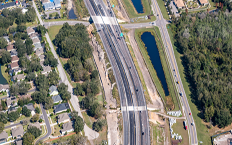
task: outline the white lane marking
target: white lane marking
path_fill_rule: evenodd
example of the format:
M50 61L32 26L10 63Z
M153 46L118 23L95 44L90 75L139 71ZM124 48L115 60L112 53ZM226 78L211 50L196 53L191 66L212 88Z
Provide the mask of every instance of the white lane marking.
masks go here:
M113 17L109 17L101 16L103 17L99 16L92 16L92 18L94 22L94 23L99 24L105 24L103 23L108 24L117 25L115 21L112 21L115 19Z
M124 106L126 107L121 107L121 110L124 111L142 111L146 110L146 106L127 106L129 107Z

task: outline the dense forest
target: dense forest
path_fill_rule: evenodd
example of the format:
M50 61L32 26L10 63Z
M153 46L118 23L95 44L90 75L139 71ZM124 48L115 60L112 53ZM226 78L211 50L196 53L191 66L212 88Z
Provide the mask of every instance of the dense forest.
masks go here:
M175 35L177 41L176 44L180 53L183 53L183 64L186 69L186 74L191 85L192 97L195 101L195 103L203 113L205 121L209 121L211 120L220 127L228 126L232 121L231 117L232 109L232 40L232 15L226 15L221 12L217 13L210 14L202 13L187 15L184 14L181 18L174 20L172 24L172 30Z

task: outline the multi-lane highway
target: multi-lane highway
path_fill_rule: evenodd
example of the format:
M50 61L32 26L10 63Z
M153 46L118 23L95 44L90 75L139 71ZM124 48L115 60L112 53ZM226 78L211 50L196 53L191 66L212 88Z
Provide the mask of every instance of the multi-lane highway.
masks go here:
M177 90L179 91L179 97L181 101L182 106L182 110L183 110L185 115L187 119L188 125L188 129L190 137L190 144L194 145L198 144L197 134L195 125L194 120L192 116L190 113L192 114L188 102L183 86L179 73L178 68L175 57L173 49L168 32L166 26L167 22L163 17L159 7L156 1L157 0L152 0L152 6L154 7L155 13L157 16L156 25L159 27L164 45L166 54L171 68L173 77L175 82L179 82L180 83L176 83Z
M146 104L143 92L143 89L136 70L129 52L127 46L123 37L120 37L121 32L120 27L117 22L116 18L110 6L110 3L108 2L109 6L105 5L102 0L84 0L85 4L93 20L104 46L112 66L112 67L116 80L120 96L121 104L121 109L123 116L123 129L124 137L123 137L125 145L132 144L150 144L149 133L149 129L148 116L146 108Z

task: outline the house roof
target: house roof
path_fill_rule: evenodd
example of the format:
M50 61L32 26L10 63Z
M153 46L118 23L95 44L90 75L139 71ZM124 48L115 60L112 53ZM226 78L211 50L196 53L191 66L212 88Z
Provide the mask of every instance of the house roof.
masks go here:
M0 10L10 7L17 5L16 4L16 2L11 2L9 3L5 3L4 5L0 5Z
M7 98L6 102L8 107L10 105L13 103L14 102L12 101L17 102L15 95L14 97Z
M36 49L36 54L37 56L43 53L44 53L43 48L38 48L40 49Z
M30 111L34 111L35 109L32 103L30 103L26 105L23 105L27 107L27 109L29 109Z
M58 123L62 122L68 119L70 119L70 118L67 113L63 113L59 115L58 116Z
M35 30L33 28L29 27L28 29L27 27L27 34L29 35L31 33L35 33Z
M11 60L11 62L15 61L19 61L19 58L17 56L13 56Z
M18 62L14 62L10 64L11 68L19 67Z
M53 1L55 5L55 6L60 5L61 5L60 0L55 0Z
M22 138L21 140L17 140L16 143L16 145L22 145Z
M11 51L11 57L13 55L17 55L17 51L14 49L12 50Z
M19 66L19 68L12 69L10 70L13 75L14 71L15 73L18 72L22 71L22 70Z
M12 129L12 135L13 137L17 137L19 135L23 135L24 129L23 131L23 126L21 125L17 128Z
M40 41L38 37L33 39L32 38L33 44L40 43Z
M174 0L174 2L178 8L180 7L184 7L185 6L183 2L183 0Z
M28 128L33 127L38 127L36 128L40 129L40 123L39 122L35 122L35 123L32 124L31 122L28 127Z
M14 49L14 45L10 45L12 44L9 45L6 47L7 51L12 51L10 50Z
M53 85L50 87L49 88L49 92L52 92L57 91L57 87ZM44 66L44 68L45 68L45 67Z
M54 108L54 113L67 110L68 108L69 110L69 106L68 103L63 103L61 104L55 105Z
M40 60L44 60L45 59L45 55L40 55L39 58Z
M25 95L17 96L21 99L24 99L29 98L31 101L32 97L31 99L31 94L27 94Z
M42 47L41 43L38 43L34 44L34 49L42 48Z
M201 4L207 4L208 2L208 0L199 0Z
M68 122L68 123L63 124L63 129L60 130L63 132L65 132L69 130L73 129L72 122Z
M57 95L52 97L54 103L60 101L62 101L62 97L61 99L60 95Z
M46 8L50 8L54 7L54 3L50 2L48 3L44 3L43 6L46 10Z
M45 66L44 68L43 66L43 71L41 73L43 74L51 71L52 70L50 66ZM50 91L50 88L49 89Z
M14 107L11 106L8 110L7 114L8 112L8 114L12 112L17 111L17 109L18 108Z
M31 39L35 39L33 38L38 37L36 33L32 33L30 36Z
M17 80L20 80L25 78L24 74L20 74L13 76L13 80L16 80L17 77Z
M45 3L49 3L51 1L49 0L42 0L40 1L44 4Z
M8 133L7 135L6 131L4 131L0 133L0 140L7 139L8 137Z
M9 89L9 85L8 84L2 85L4 84L0 84L0 91L4 89L7 90L5 89Z

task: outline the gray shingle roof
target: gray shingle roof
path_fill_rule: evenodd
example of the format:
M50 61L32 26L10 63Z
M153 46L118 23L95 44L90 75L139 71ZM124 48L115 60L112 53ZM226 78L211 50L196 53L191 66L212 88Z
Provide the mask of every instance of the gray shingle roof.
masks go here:
M36 49L36 55L38 56L44 53L43 48L38 48L40 49Z
M35 33L35 30L32 28L28 28L27 31L28 36L30 34Z
M60 130L63 132L65 132L69 130L73 129L72 122L68 122L68 123L63 124L63 129Z
M61 103L63 104L55 105L54 108L54 113L56 113L62 111L67 111L65 110L69 109L69 107L68 103Z
M16 145L22 145L22 138L21 140L17 140L16 143Z
M17 55L17 51L14 49L12 50L11 51L11 56L16 55Z
M13 76L13 80L16 80L17 77L17 80L25 79L25 78L24 74L21 74Z
M5 90L9 89L9 85L8 84L2 85L4 84L0 84L0 91L5 89Z
M35 109L32 103L30 103L26 105L23 105L27 107L27 109L28 109L32 111L36 110Z
M63 113L59 115L58 116L58 123L62 122L68 119L70 119L70 118L67 113Z
M49 91L50 93L56 91L57 91L57 87L53 85L49 88Z
M8 134L4 131L1 133L0 134L0 140L7 139L8 138Z
M33 126L38 128L39 130L40 128L40 123L38 122L34 123L29 124L28 128L33 127Z
M17 128L12 129L12 136L15 137L19 136L20 134L22 137L24 130L23 129L23 125L22 127L21 125Z
M9 3L5 3L4 5L0 5L0 10L10 7L17 5L16 4L16 2L11 2Z
M54 103L61 101L62 101L62 97L61 99L60 95L57 95L52 97Z
M40 41L38 37L34 39L32 39L33 43L33 44L40 43Z
M38 43L34 44L34 50L42 48L42 47L41 43Z
M54 7L54 3L50 2L48 3L44 3L43 5L44 9L46 9Z

